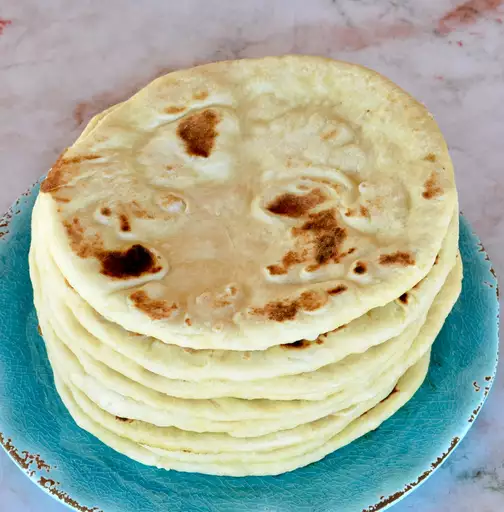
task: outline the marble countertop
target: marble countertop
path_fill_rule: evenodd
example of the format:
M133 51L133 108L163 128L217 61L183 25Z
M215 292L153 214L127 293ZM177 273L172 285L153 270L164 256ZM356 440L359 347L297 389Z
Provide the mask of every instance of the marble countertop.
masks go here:
M75 139L92 115L121 100L157 76L177 68L215 60L289 53L319 54L363 64L384 73L427 105L445 133L456 168L462 209L482 239L498 274L504 275L504 0L421 0L255 0L187 1L87 0L70 2L63 0L1 0L0 5L0 179L0 209L5 210L14 199L51 166L59 153ZM470 433L442 468L415 492L393 508L398 512L494 512L504 509L504 379L501 370L487 404ZM60 512L65 509L30 482L2 452L0 456L0 512Z

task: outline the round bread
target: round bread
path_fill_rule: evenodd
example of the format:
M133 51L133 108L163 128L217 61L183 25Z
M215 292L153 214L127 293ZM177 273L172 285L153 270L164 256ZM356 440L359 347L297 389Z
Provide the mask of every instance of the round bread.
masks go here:
M56 372L55 377L56 387L65 405L78 425L115 450L143 464L180 471L232 476L275 475L296 469L321 459L330 453L346 445L376 428L393 414L409 400L421 385L427 373L430 357L430 350L419 362L407 371L397 384L394 392L379 404L362 414L332 437L317 444L317 440L263 453L251 452L252 457L243 456L242 452L235 452L234 458L220 454L186 454L180 451L160 449L133 441L126 436L118 435L97 421L99 416L92 408L91 415L78 404L71 391ZM335 416L334 422L340 420Z
M454 264L458 248L458 212L454 216L440 251L438 261L424 279L401 297L382 307L371 310L367 314L332 332L322 335L314 342L302 340L295 343L276 346L260 351L193 350L163 343L154 338L136 335L107 320L91 308L68 284L55 264L49 246L45 244L44 231L35 207L34 211L31 256L31 265L37 268L32 283L34 288L40 288L45 297L41 304L40 316L43 309L50 308L54 323L70 333L70 339L74 339L78 347L83 349L91 335L114 351L118 352L148 370L168 378L190 381L204 381L210 379L243 381L243 389L251 389L248 381L309 372L341 360L351 354L363 354L371 347L382 344L400 335L410 325L424 316L441 288ZM278 390L278 386L270 385L271 389Z
M78 351L73 354L62 342L46 319L42 319L46 345L53 351L52 364L71 386L77 388L102 409L114 416L142 421L162 427L174 426L187 431L201 432L226 432L234 437L257 437L307 424L351 408L380 396L376 403L383 398L410 366L414 364L428 351L460 292L460 279L461 267L459 263L450 275L445 286L436 299L422 328L406 342L407 349L383 364L377 376L368 381L365 375L349 382L340 391L321 400L284 400L280 401L262 400L244 400L228 398L209 400L178 399L149 389L117 374L112 378L105 371L95 372L91 359ZM332 379L337 382L339 375L335 370Z
M354 65L316 57L288 56L217 63L165 75L104 115L55 163L41 187L40 210L56 263L70 284L99 314L129 330L185 347L253 350L318 337L406 293L432 269L457 201L452 167L444 139L428 111L397 86L373 71Z

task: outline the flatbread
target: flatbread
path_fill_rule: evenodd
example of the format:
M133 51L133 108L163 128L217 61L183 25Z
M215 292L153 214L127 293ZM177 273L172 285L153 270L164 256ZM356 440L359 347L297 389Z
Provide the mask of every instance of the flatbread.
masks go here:
M195 381L209 379L223 379L247 381L310 372L326 365L338 362L351 354L358 354L397 336L416 320L424 316L453 266L458 248L458 212L454 215L449 230L441 248L437 262L426 277L407 293L383 307L376 308L342 328L320 336L315 342L301 340L293 344L272 347L263 351L192 350L166 344L150 337L138 336L105 319L90 307L65 280L50 254L49 246L45 244L43 227L36 207L33 219L33 235L32 244L33 258L40 269L49 294L48 301L53 304L53 315L70 331L75 330L76 321L81 324L79 331L83 328L109 347L153 372L168 378Z
M207 456L207 461L201 460L203 456L194 457L192 461L187 456L184 461L177 458L181 454L171 454L165 450L136 443L124 437L119 436L98 423L84 412L77 404L72 394L56 373L55 380L58 391L65 405L79 426L92 434L115 450L139 462L160 468L227 476L274 475L293 470L319 460L328 454L346 445L370 431L375 429L409 400L420 386L428 370L429 353L411 369L397 385L397 391L366 413L362 415L337 434L324 443L314 449L307 443L307 452L283 459L279 449L273 451L260 462L250 462L242 459L242 452L236 460L220 462L218 457Z
M66 376L66 380L85 394L102 408L114 416L144 421L160 426L172 426L197 432L226 432L237 437L254 437L297 426L340 411L361 401L371 400L396 382L408 367L415 363L428 350L460 292L461 266L459 262L438 296L418 337L404 344L407 348L413 343L411 349L397 352L380 366L377 377L367 382L359 375L338 393L320 401L307 401L299 400L276 402L265 400L243 400L226 398L218 400L183 400L157 393L122 376L116 372L107 371L105 366L98 364L74 348L82 366L56 335L45 314L39 315L46 341L52 348L54 361L59 361L60 373ZM338 372L334 372L332 379L337 381Z
M110 348L91 335L75 320L71 323L59 323L57 317L59 309L53 307L52 322L56 322L60 338L66 342L74 353L85 352L93 358L103 364L99 372L110 373L107 367L119 374L142 384L147 388L179 398L214 398L224 397L247 398L266 398L272 400L289 400L293 399L320 400L336 393L355 381L362 383L371 381L379 375L387 365L400 360L421 327L422 319L411 325L396 338L370 349L362 354L353 354L336 363L322 367L313 372L268 379L253 380L249 381L208 380L204 383L164 378L145 369L132 360L125 357ZM42 307L38 308L40 317L43 308L51 307L53 298L49 291ZM34 288L38 288L39 279L33 271L32 280ZM229 407L223 403L221 408L225 411ZM450 285L456 288L460 284L455 282ZM32 263L31 267L35 270L36 264ZM338 375L338 379L334 379L333 375Z
M131 331L154 337L160 341L198 349L255 350L317 337L399 297L427 275L439 251L456 204L453 170L444 139L429 113L411 97L377 73L358 66L316 57L291 56L217 63L165 75L111 111L60 157L41 186L40 211L56 263L71 285L99 314Z
M78 372L71 374L70 382L106 411L113 415L147 422L161 427L172 426L197 432L225 432L235 437L255 437L293 428L339 412L362 402L372 400L384 390L390 389L399 378L428 351L436 336L430 335L417 336L409 350L380 369L377 376L368 382L358 378L350 382L339 392L318 401L308 401L298 400L282 401L225 399L200 401L193 408L193 400L184 400L174 409L174 400L170 397L161 398L155 405L112 391L95 379L91 379ZM459 265L451 276L450 286L443 290L428 316L425 328L427 332L438 332L457 298L460 290ZM199 411L217 408L222 412L219 419L209 419L208 412L199 416ZM63 372L68 372L68 366L64 359ZM334 373L333 380L337 380L338 373Z

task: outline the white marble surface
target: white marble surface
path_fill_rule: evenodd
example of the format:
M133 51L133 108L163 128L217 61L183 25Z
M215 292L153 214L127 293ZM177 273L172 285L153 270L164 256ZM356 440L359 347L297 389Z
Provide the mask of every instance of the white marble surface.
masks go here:
M361 63L384 73L424 102L434 114L447 138L457 170L462 209L476 228L493 260L497 273L504 274L504 0L471 0L463 5L454 0L224 0L211 2L207 0L78 0L0 0L0 209L4 209L50 166L62 149L73 141L91 115L126 97L154 77L172 69L220 59L288 53L320 54ZM468 436L444 466L429 481L393 509L398 512L493 512L504 510L504 411L499 404L504 400L504 382L501 371L488 403ZM0 512L56 512L65 509L32 484L1 452L0 457Z

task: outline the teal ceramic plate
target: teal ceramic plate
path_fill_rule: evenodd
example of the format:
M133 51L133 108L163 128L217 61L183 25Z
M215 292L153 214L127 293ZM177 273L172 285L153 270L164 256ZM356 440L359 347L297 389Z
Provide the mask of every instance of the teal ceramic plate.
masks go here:
M30 219L33 202L38 191L36 186L32 191L22 196L0 223L3 235L0 244L0 441L9 454L33 480L58 499L80 511L128 512L203 511L233 512L268 511L373 512L384 509L401 498L430 476L468 431L487 395L495 375L498 345L498 319L497 284L489 261L480 243L464 219L461 225L461 250L465 269L462 295L434 345L431 367L426 381L411 401L378 429L319 462L291 473L275 477L228 478L163 471L143 466L116 453L76 426L57 396L43 343L38 333L28 272L27 257L30 240Z

